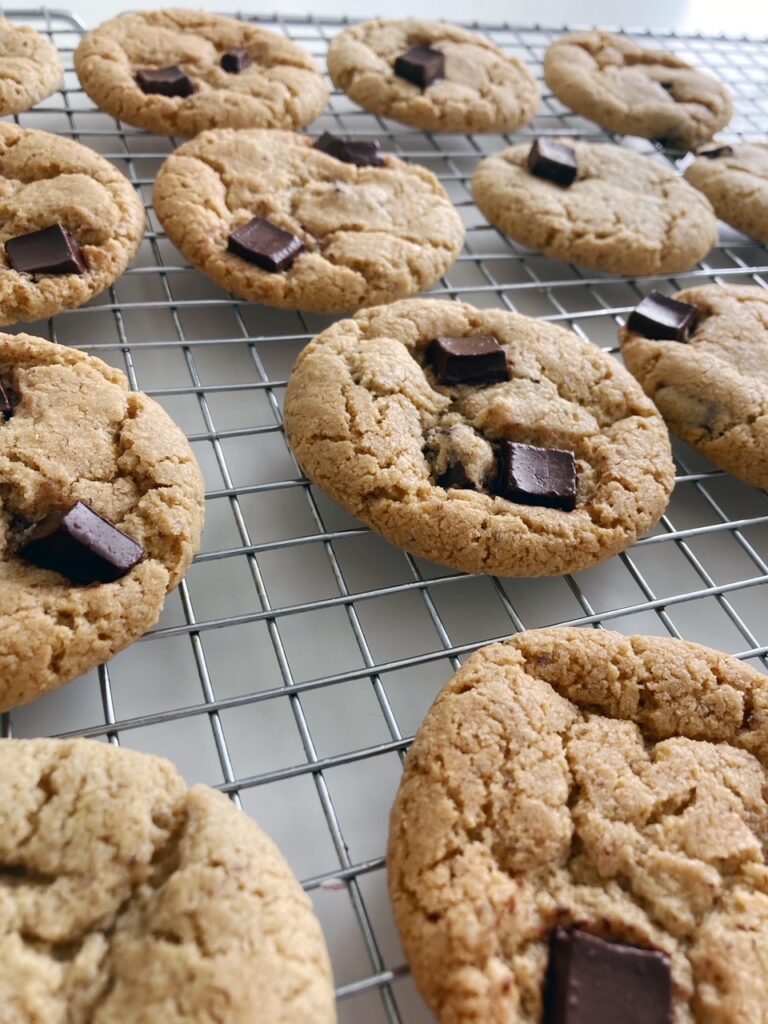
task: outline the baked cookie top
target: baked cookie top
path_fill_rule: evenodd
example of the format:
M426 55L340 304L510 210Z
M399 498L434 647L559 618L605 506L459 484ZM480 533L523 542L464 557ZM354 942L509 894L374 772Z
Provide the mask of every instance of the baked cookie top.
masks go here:
M678 272L689 268L705 256L718 241L717 224L710 204L665 164L616 145L591 144L571 139L554 140L575 150L578 168L576 180L566 187L534 175L527 167L530 144L517 144L480 162L472 179L475 202L489 220L515 240L550 257L609 272L632 275Z
M288 132L216 130L205 132L176 150L164 163L154 185L154 207L170 239L193 265L221 286L241 296L274 306L334 314L412 294L433 285L456 259L465 237L462 221L435 175L420 166L406 164L389 154L381 154L382 165L357 167L314 148L313 139ZM304 248L288 270L275 273L264 270L227 249L229 234L257 216L300 239Z
M719 156L700 156L691 163L685 172L686 179L710 200L718 217L738 230L763 242L768 241L768 143L739 143L716 147L725 151Z
M505 53L480 34L440 22L378 19L351 26L334 38L328 50L328 69L334 84L365 109L427 131L478 132L510 132L530 122L538 110L540 97L538 85L532 73L520 60ZM395 73L395 60L414 46L437 50L444 55L444 76L424 88Z
M142 393L129 392L124 374L85 353L23 334L13 336L0 334L0 380L11 398L12 414L0 424L0 580L0 709L5 710L72 679L110 657L139 636L158 619L166 593L183 577L199 544L204 517L202 477L187 440L162 408ZM111 584L76 585L58 572L36 567L16 552L27 528L55 511L65 510L82 500L144 547L146 555L126 576Z
M707 285L674 293L675 300L695 305L699 318L687 342L649 339L625 326L619 335L626 368L638 379L646 393L655 403L671 430L718 466L759 487L768 487L768 292L757 286Z
M144 229L144 205L131 184L111 163L87 147L49 133L21 128L11 123L0 123L0 325L39 320L82 305L120 277L142 241ZM5 245L11 240L58 224L63 225L79 245L87 265L83 273L32 274L12 268Z
M211 127L263 127L294 128L309 124L321 114L328 100L328 90L316 64L305 50L282 35L243 21L193 10L171 9L123 14L106 22L85 36L75 52L75 67L84 90L100 109L123 121L160 134L191 136ZM179 67L194 90L187 96L144 92L135 78L138 72L175 67ZM225 54L244 49L252 62L240 71L226 71L220 63Z
M0 740L0 871L3 875L0 980L0 998L16 1024L53 1021L161 1024L201 1024L220 1019L232 1024L332 1024L336 1020L329 963L322 935L309 901L273 841L223 795L205 786L187 787L173 765L159 758L91 740Z
M667 954L672 964L674 1023L762 1024L768 997L764 952L768 934L768 870L764 859L768 832L768 680L755 670L725 655L693 643L586 629L559 628L525 632L475 653L439 695L411 747L391 817L387 872L396 918L415 979L442 1024L471 1020L539 1024L550 937L556 927L575 927L603 938Z
M691 149L710 138L730 121L733 113L733 102L730 92L719 80L694 68L669 52L646 48L630 39L606 32L590 31L568 35L549 45L544 62L545 80L558 99L573 110L611 131L660 140L673 148Z
M286 432L304 472L339 504L396 545L415 554L462 571L515 576L552 575L578 571L617 553L657 522L667 504L674 478L667 431L655 408L617 360L557 325L498 310L480 310L452 301L411 300L361 311L355 318L336 323L311 342L300 355L289 379L285 408ZM501 445L507 441L574 453L577 476L576 507L571 511L519 503L495 495ZM443 384L428 361L430 342L438 337L465 338L494 337L502 349L510 380L494 384ZM457 472L465 477L457 486L449 481Z
M0 116L27 111L59 88L63 75L63 69L57 50L54 45L30 27L17 24L0 16Z

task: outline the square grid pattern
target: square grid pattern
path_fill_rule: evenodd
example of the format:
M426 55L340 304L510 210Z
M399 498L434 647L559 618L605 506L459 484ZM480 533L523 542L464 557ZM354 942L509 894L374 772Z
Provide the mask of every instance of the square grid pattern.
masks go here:
M93 108L72 71L72 54L84 29L79 19L63 11L6 11L52 38L66 62L65 88L17 122L74 138L107 156L132 181L146 204L149 230L131 270L91 305L26 329L96 354L126 372L132 385L154 396L186 430L206 476L207 522L202 551L154 630L106 666L30 706L3 717L3 736L82 735L174 759L190 782L205 781L225 791L272 834L311 894L331 948L343 1024L426 1024L431 1018L407 974L386 895L383 860L389 811L408 743L442 684L477 646L523 629L565 623L679 637L716 645L765 671L768 639L768 496L714 469L685 445L675 444L679 478L667 513L655 531L619 558L573 577L533 580L466 577L410 557L363 529L303 479L282 432L282 408L286 379L299 350L330 319L272 310L232 298L188 266L164 236L150 203L153 177L176 141L124 127ZM652 286L668 292L703 281L768 284L768 251L724 227L718 247L696 269L678 277L641 281L588 273L525 251L487 225L472 203L470 179L479 158L513 141L508 137L423 134L368 114L336 92L325 115L311 129L380 137L384 148L428 167L440 176L468 228L465 250L432 294L555 320L612 353L621 319ZM725 138L763 138L768 127L768 44L759 40L692 37L634 31L640 42L671 51L728 81L739 109ZM514 138L556 134L606 141L605 133L565 109L545 90L540 116ZM540 73L544 50L563 30L474 25ZM292 37L323 62L329 41L348 21L263 16L258 22ZM640 152L654 153L651 142L615 139Z

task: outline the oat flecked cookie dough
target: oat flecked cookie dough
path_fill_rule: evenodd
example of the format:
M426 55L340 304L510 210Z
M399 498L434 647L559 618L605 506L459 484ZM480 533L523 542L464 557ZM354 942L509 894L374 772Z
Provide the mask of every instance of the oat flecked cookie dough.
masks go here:
M0 740L0 906L0 1000L6 1020L15 1024L87 1024L212 1024L334 1024L336 1019L330 966L323 937L309 901L273 841L225 796L202 784L189 789L174 766L164 759L93 741Z
M327 329L304 349L292 371L286 395L285 421L288 438L305 473L340 505L396 545L415 554L462 571L515 576L555 575L587 568L622 550L655 524L666 507L675 479L667 431L656 409L626 371L611 356L556 325L499 310L479 310L456 302L412 300L366 310ZM496 492L505 441L574 453L577 478L576 507L571 511L508 500ZM443 384L429 362L430 342L439 336L453 338L489 337L497 340L510 379L496 384Z
M63 69L56 47L30 27L17 24L0 17L0 116L25 112L57 90L62 82Z
M561 102L610 131L660 140L672 148L691 149L710 138L730 121L734 110L731 94L719 80L698 70L667 51L648 49L630 39L605 32L592 31L568 35L551 44L545 55L544 70L546 82Z
M619 146L591 144L571 139L561 140L576 152L578 171L575 181L566 187L533 175L527 166L530 143L515 145L482 161L473 175L473 192L477 205L489 221L517 241L550 257L606 272L630 275L667 274L692 268L717 242L717 223L710 204L667 165Z
M218 130L204 133L181 147L164 162L154 186L154 207L170 239L190 262L221 286L243 297L273 306L327 313L347 312L365 305L390 301L431 287L454 262L465 238L462 221L435 175L420 166L408 165L388 154L382 154L382 166L358 167L315 149L311 138L287 132ZM228 235L255 217L263 218L299 239L304 247L288 270L269 272L228 250Z
M159 405L141 393L129 392L124 374L77 350L25 335L0 335L0 379L10 400L10 415L0 419L0 579L0 711L27 702L107 660L147 630L158 619L167 593L179 583L199 546L204 514L201 472L184 435ZM143 559L121 579L107 584L79 585L55 571L39 568L20 556L17 550L29 527L56 511L67 509L82 500L145 548Z
M723 151L717 156L699 156L685 171L685 178L710 200L718 217L738 230L762 242L768 242L768 143L739 143L715 148Z
M525 632L475 653L439 695L411 747L391 817L387 872L395 915L415 980L441 1024L500 1021L510 1024L540 1024L549 939L556 928L573 928L617 942L667 954L671 967L673 1024L764 1024L768 993L768 870L765 859L768 813L768 680L754 669L720 652L678 640L566 628Z
M531 71L517 58L505 54L485 37L462 28L439 22L398 20L374 20L352 26L335 37L328 51L328 68L334 84L365 109L427 131L476 132L511 132L530 122L536 114L540 100L538 85ZM440 51L444 57L444 75L424 88L394 73L396 59L415 45Z

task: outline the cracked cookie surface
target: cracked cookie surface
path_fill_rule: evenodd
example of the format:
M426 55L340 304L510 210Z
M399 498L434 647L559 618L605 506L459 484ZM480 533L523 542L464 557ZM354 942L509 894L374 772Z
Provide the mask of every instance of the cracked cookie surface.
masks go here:
M470 658L437 698L411 748L391 816L387 872L395 914L414 977L441 1024L540 1024L548 939L555 927L578 926L602 937L665 952L671 959L675 1024L763 1024L768 997L768 869L764 860L768 831L768 680L754 669L726 655L692 643L588 629L553 628L520 633L507 642L486 647Z
M286 433L305 473L340 505L400 548L462 571L515 576L555 575L587 568L625 548L657 522L667 504L675 480L667 431L656 409L629 374L611 356L556 325L499 310L478 310L455 301L408 300L362 311L354 318L336 323L311 342L299 356L288 383L285 410ZM574 452L578 476L577 507L570 512L513 503L489 492L497 468L493 444L504 439ZM437 337L493 336L503 346L511 380L493 386L438 384L425 356L430 341ZM437 479L458 457L475 489L439 486Z
M188 789L173 765L162 759L89 740L40 740L0 740L0 997L3 1019L16 1024L226 1024L333 1024L335 1017L330 968L322 935L310 903L272 840L223 795L203 785Z
M667 51L648 49L630 39L605 32L593 31L568 35L549 46L544 59L545 80L557 98L574 111L611 131L660 140L674 148L690 149L709 139L729 122L733 114L733 102L730 92L719 80L698 70Z
M0 116L25 112L57 90L62 82L63 69L56 47L31 27L17 24L0 17Z
M142 202L127 179L103 157L76 142L44 132L20 128L4 122L0 126L0 325L41 320L67 309L79 307L113 283L121 275L140 246L144 231L144 211ZM84 274L31 274L11 269L3 244L9 239L59 224L69 230L79 243L88 267Z
M685 178L708 198L719 218L743 233L764 242L768 241L768 145L757 143L741 143L732 145L732 154L710 159L700 156L685 170Z
M473 177L473 191L476 203L488 220L515 240L553 258L612 273L635 275L678 272L689 268L708 253L718 240L717 222L709 202L666 165L618 146L591 144L563 138L558 141L576 150L579 171L572 185L564 187L531 174L526 165L530 144L518 144L481 161Z
M0 335L0 378L13 395L13 414L0 428L0 710L24 703L106 661L157 622L167 592L179 583L199 546L204 516L202 476L186 438L162 408L141 392L129 392L124 374L81 352L26 335ZM14 554L23 529L51 512L67 509L81 499L145 547L145 556L126 576L114 583L76 586L56 572L38 568Z
M761 287L708 285L673 293L677 300L697 306L700 318L687 343L648 339L623 327L619 335L626 368L636 377L660 411L671 431L721 468L753 485L768 488L768 294Z
M538 85L533 75L523 62L506 54L484 37L468 30L439 22L380 19L351 26L334 38L328 50L328 68L334 84L366 110L427 131L476 132L511 132L530 122L536 114L540 101ZM395 58L417 44L441 51L445 59L445 77L423 89L394 73Z
M380 167L356 167L313 148L313 139L287 132L218 130L204 133L179 148L164 162L154 185L154 207L170 239L190 262L222 287L244 297L273 306L327 313L343 312L395 299L429 288L454 262L465 238L462 221L435 175L423 168L407 164L385 153ZM282 229L297 235L306 246L288 271L269 273L227 250L228 234L255 217L264 217Z
M84 90L103 112L134 125L161 134L191 136L213 127L247 128L252 127L297 128L311 123L324 111L329 93L317 65L305 50L282 35L247 22L194 10L171 9L124 14L106 22L85 36L75 52L75 67ZM135 81L137 71L179 65L196 88L190 97L146 94ZM221 56L233 49L247 49L253 63L239 74L227 73L220 65Z

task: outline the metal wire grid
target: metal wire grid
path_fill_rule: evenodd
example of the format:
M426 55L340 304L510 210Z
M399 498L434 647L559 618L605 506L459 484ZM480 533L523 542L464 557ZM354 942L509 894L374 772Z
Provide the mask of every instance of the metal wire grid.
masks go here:
M713 468L685 446L675 445L679 476L670 509L654 532L623 555L578 576L529 581L461 576L389 547L339 510L303 479L282 434L282 399L288 371L299 350L329 319L271 310L233 299L188 267L163 235L150 204L155 171L176 142L124 127L92 108L72 71L72 53L85 26L64 10L6 11L6 15L34 26L57 45L68 67L63 91L17 121L72 137L107 155L129 177L145 200L150 228L133 268L100 300L29 329L98 354L163 404L186 430L206 475L208 520L202 551L154 630L113 662L29 707L3 717L3 735L81 735L170 756L191 780L215 784L261 822L279 842L316 904L334 961L341 1022L420 1024L432 1019L408 978L386 898L382 855L390 806L408 743L436 692L467 654L488 641L526 628L563 623L685 637L721 647L765 671L768 648L768 498ZM328 112L311 129L379 136L385 148L430 167L442 179L468 227L465 250L433 294L518 311L561 323L615 353L617 324L650 286L668 291L708 281L766 284L767 250L724 228L719 246L696 269L678 277L641 282L588 273L525 251L488 226L471 202L470 177L479 158L511 141L510 137L424 134L368 114L335 93ZM768 46L764 41L635 31L633 36L712 70L731 85L739 107L727 138L763 138L768 121ZM472 25L539 71L547 44L564 30ZM253 18L303 44L322 62L329 40L348 19ZM538 121L515 138L549 133L601 140L606 135L546 94ZM654 145L637 140L613 140L650 154Z

